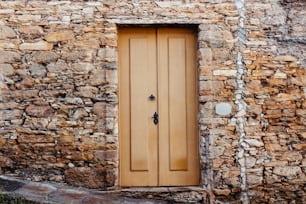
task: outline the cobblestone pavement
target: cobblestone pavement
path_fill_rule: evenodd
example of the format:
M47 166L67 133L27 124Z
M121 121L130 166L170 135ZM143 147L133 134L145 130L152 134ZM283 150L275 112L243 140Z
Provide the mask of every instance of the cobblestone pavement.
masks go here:
M0 176L0 191L10 196L17 197L21 197L27 200L33 201L44 204L106 204L110 204L125 203L123 204L142 203L147 204L168 203L164 201L142 199L133 199L125 197L120 196L115 194L109 194L99 191L89 190L87 189L75 188L64 185L49 183L45 183L20 180L18 179L5 176Z

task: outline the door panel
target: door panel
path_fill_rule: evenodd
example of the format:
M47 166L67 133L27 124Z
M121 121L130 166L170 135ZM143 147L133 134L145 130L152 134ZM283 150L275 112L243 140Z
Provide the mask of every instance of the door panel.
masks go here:
M149 101L148 96L157 93L156 86L157 82L156 69L156 46L155 29L137 30L122 30L120 33L119 43L120 49L119 74L120 72L119 97L119 111L120 157L120 182L122 186L157 186L157 126L152 123L152 115L156 110L157 105L156 101Z
M164 84L167 86L161 88L167 89L168 85L168 102L167 106L169 118L169 127L164 127L169 129L169 145L170 153L169 158L170 166L170 170L187 170L187 160L188 162L187 153L187 144L186 111L186 80L185 76L186 66L185 53L186 55L185 46L185 37L169 37L167 42L168 46L168 60L166 59L168 66L169 73L168 80L168 84ZM167 67L161 67L161 71L167 69ZM166 57L165 55L160 57Z
M160 115L159 132L159 184L163 186L196 185L199 181L198 137L197 132L197 91L196 86L195 39L193 31L185 29L158 29L158 90L163 99L159 101L158 107Z
M119 123L120 161L120 186L164 186L197 185L199 181L199 169L197 123L197 100L195 56L195 40L194 33L187 29L160 29L141 28L137 29L120 29L119 34ZM159 115L159 123L154 125L152 117L156 111ZM151 94L155 95L155 99L148 99Z

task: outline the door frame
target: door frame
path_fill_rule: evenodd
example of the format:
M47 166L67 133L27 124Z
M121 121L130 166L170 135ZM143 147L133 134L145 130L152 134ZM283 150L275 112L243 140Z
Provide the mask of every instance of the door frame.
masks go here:
M196 92L196 98L197 100L195 101L197 108L196 110L197 112L196 116L198 117L199 113L199 104L200 106L199 97L199 72L198 74L199 66L199 58L197 54L197 53L199 49L198 41L199 43L198 36L198 28L199 24L194 24L186 25L180 24L176 25L172 24L168 25L166 24L144 25L123 25L117 24L117 34L119 37L119 29L121 30L133 28L137 29L138 28L156 28L154 29L163 28L183 28L188 29L193 31L195 38L195 65L196 73L195 71L196 88L195 86ZM201 155L200 142L200 126L197 120L197 144L198 158L199 178L198 185L195 186L200 186L202 183L201 163L201 158L200 153ZM119 143L118 147L119 147L118 153L119 158L118 163L119 163L118 170L118 176L117 180L118 186L121 186L120 177L120 165L121 161L120 154L121 149L120 136L120 130L119 132L118 130L118 134L119 140L118 138ZM120 87L120 71L119 73L120 68L119 59L119 55L117 59L118 67L118 90ZM120 120L120 115L119 105L118 107L118 129L119 130ZM151 186L154 187L162 187L157 185L155 186ZM120 96L119 98L119 104L120 102Z

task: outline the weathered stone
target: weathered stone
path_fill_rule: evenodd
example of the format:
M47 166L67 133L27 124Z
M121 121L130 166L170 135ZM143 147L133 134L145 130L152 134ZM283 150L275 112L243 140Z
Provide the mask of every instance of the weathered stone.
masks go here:
M213 73L213 75L218 76L236 76L237 70L214 70Z
M202 63L200 64L204 65L208 65L212 63L212 57L213 59L212 52L211 48L202 48L198 51L201 53L199 53L202 58Z
M50 106L41 106L31 105L27 107L26 110L25 110L28 115L36 117L41 117L43 118L48 117L52 114L53 110Z
M22 118L23 111L21 110L0 110L0 119L3 120L13 120Z
M36 52L33 56L33 60L38 63L48 63L58 61L56 60L60 57L54 52L50 51L38 51L40 52Z
M45 36L45 40L48 42L55 42L71 40L74 38L74 33L71 31L59 31L57 32L53 32L49 33Z
M90 86L83 86L85 87L80 87L78 88L79 92L79 95L86 98L95 98L96 94L98 93L98 89L96 87Z
M106 78L106 82L110 84L117 84L118 82L118 74L117 70L106 70L105 76Z
M93 64L89 63L76 63L72 65L72 69L73 71L85 74L87 74L96 68L95 67ZM96 76L94 77L98 77L100 76Z
M262 141L254 139L246 139L245 142L249 144L251 146L257 147L261 147L265 145L264 144Z
M279 61L284 61L288 62L297 61L297 58L293 56L285 55L281 56L278 56L274 58L274 60Z
M301 168L297 166L287 166L283 167L274 167L273 172L275 174L281 176L290 177L295 176L299 176L297 175L302 174Z
M71 104L80 105L84 103L82 98L77 97L73 98L68 97L64 99L66 100L64 101L68 104Z
M37 41L39 42L29 43L24 43L20 45L20 50L52 50L53 48L53 44L51 44L45 41Z
M54 63L51 63L47 65L47 70L52 73L61 73L65 72L68 68L68 64L64 62L58 62Z
M7 41L0 41L0 48L1 50L12 49L18 49L18 45L13 42Z
M87 111L85 109L81 108L78 109L74 112L73 117L75 119L79 119L85 117L89 116L88 115Z
M274 78L287 79L287 74L278 70L277 70L275 74L274 73Z
M10 158L3 156L0 155L0 167L12 167L13 166L13 162Z
M95 154L95 159L100 162L111 161L113 161L117 159L117 151L115 150L109 150L107 151L95 151L94 156Z
M0 64L0 75L7 76L13 75L15 72L15 71L12 65L8 64Z
M19 22L29 22L34 21L32 22L37 22L41 21L41 15L36 15L24 14L22 15L17 15L17 18Z
M42 65L38 64L32 64L29 68L29 70L31 74L31 76L37 77L41 77L45 76L47 72L46 68Z
M263 179L262 175L253 175L251 174L247 176L247 181L249 185L261 185L263 183Z
M97 115L99 118L112 117L116 117L117 113L117 109L115 105L108 104L104 102L98 102L94 104L93 109L93 113Z
M0 138L0 144L1 146L5 145L6 141L4 138Z
M246 166L247 168L251 168L255 166L257 160L255 159L257 158L251 157L247 157L245 158Z
M115 48L111 47L107 47L105 48L99 49L98 53L98 57L99 57L104 60L107 61L115 61L113 60L117 57L117 53Z
M69 61L78 61L76 60L92 61L92 57L93 53L89 50L73 50L69 52L63 52L62 54L62 58ZM88 60L86 60L84 59L88 58Z
M55 140L54 137L47 135L22 135L18 136L18 139L17 139L19 143L54 143Z
M42 27L40 26L36 26L30 25L32 26L20 26L18 29L19 32L22 33L30 35L43 35L44 33L44 31Z
M64 135L60 137L59 140L59 144L65 144L70 143L71 144L75 142L75 137L72 135Z
M14 63L18 61L20 61L21 57L19 53L11 51L0 51L0 63Z
M105 70L103 69L96 69L98 70L93 70L92 74L89 80L90 85L94 86L98 86L104 84L105 82Z
M105 183L104 184L105 177L104 172L101 172L94 168L82 167L74 167L76 168L72 168L65 171L65 174L66 182L70 184L70 185L79 186L83 186L89 188L99 188L104 187Z
M0 24L0 40L5 40L9 38L15 38L16 36L16 35L15 31L11 28L7 26L1 26Z
M227 196L232 192L228 189L214 189L214 193L217 195L220 195Z
M272 161L265 164L266 167L273 167L280 166L278 167L287 166L288 165L288 161Z
M45 118L28 118L26 119L25 119L24 123L24 127L27 127L33 129L44 129L48 126L49 122L49 120Z
M222 156L225 150L225 148L220 146L214 146L216 147L211 147L210 152L211 150L210 156L211 154L211 158L217 158L221 156L221 154Z
M89 40L76 41L74 42L74 46L78 48L87 49L99 49L100 47L101 42L100 41L99 39L87 39Z

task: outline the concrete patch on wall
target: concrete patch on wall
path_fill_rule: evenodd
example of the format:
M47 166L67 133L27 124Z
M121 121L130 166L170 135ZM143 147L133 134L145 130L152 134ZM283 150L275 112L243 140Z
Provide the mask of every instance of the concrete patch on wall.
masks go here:
M224 116L228 115L232 113L232 108L231 104L227 103L223 103L225 102L221 103L217 103L215 107L215 110L216 114Z

